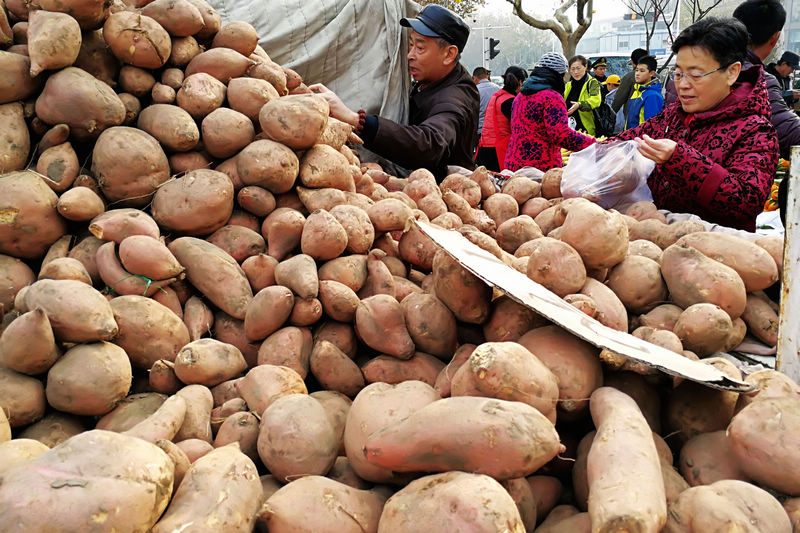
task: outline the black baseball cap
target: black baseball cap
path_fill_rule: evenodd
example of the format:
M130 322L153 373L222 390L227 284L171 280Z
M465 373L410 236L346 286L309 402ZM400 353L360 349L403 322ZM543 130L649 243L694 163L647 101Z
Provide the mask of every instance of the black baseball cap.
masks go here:
M423 36L432 37L440 37L458 48L459 52L463 51L469 36L470 28L458 15L446 8L435 4L429 4L422 9L416 18L402 18L399 24L412 29Z
M785 63L790 66L796 70L800 67L800 56L790 51L785 51L780 58L779 63Z

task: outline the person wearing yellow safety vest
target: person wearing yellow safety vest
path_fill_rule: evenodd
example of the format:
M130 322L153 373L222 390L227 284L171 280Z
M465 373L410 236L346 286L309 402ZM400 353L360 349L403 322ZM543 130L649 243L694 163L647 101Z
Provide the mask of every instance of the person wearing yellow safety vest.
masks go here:
M593 111L601 105L602 101L601 90L599 82L587 73L588 61L584 56L578 55L569 60L569 71L571 78L565 85L564 95L571 123L574 118L574 129L584 131L592 136L596 134Z
M644 56L639 60L635 70L635 79L636 83L628 105L625 129L635 128L660 112L664 105L664 99L661 93L662 85L656 77L657 61L653 56Z

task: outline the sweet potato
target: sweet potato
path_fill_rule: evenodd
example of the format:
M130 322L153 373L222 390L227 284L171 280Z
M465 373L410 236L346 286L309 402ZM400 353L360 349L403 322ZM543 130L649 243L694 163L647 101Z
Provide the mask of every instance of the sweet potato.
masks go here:
M247 277L253 290L257 292L264 288L275 284L274 274L274 270L278 263L278 260L265 254L260 254L246 258L241 266Z
M77 176L79 171L79 164L77 156L71 144L67 142L44 150L37 161L36 170L50 187L57 193L61 193L71 187Z
M287 367L292 369L305 380L309 369L309 362L312 349L312 335L308 329L290 326L278 330L266 338L258 350L258 365L268 364Z
M310 396L318 401L325 410L332 427L337 438L339 457L334 465L335 469L339 458L344 459L347 463L346 468L355 478L356 476L345 456L343 458L345 451L343 437L347 416L352 402L346 395L333 391L318 391L310 394Z
M536 518L537 522L541 523L544 519L556 505L560 498L563 488L561 481L555 477L543 475L534 475L526 478L528 484L535 502Z
M165 245L159 240L147 235L132 235L123 239L119 247L119 255L122 265L131 273L157 280L180 276L184 269Z
M628 232L627 227L619 214L612 211L606 211L595 204L587 203L581 203L570 208L562 226L561 240L575 248L581 256L587 268L610 268L623 260L626 256L628 245Z
M652 242L644 239L639 239L637 240L633 240L629 243L628 250L628 255L642 256L651 259L657 263L660 263L662 252L661 248Z
M39 273L38 279L73 279L87 284L92 286L92 281L88 272L82 263L76 259L65 257L57 257L48 261L42 268Z
M782 276L784 259L784 239L779 236L770 236L757 239L754 243L768 252L775 262L777 266L779 276Z
M64 354L49 370L46 391L48 403L55 408L64 412L81 415L102 415L110 411L129 392L132 376L131 365L124 350L116 345L104 342L78 345L68 350Z
M96 429L100 429L117 432L124 432L130 429L154 414L166 401L167 397L163 394L149 392L145 393L132 394L126 397L117 404L114 409L100 418L97 422ZM177 431L178 427L174 429Z
M302 252L316 260L325 261L338 257L346 248L348 240L346 231L338 221L328 212L324 210L317 210L308 216L302 230L300 243Z
M316 144L305 152L300 163L299 172L299 179L303 186L309 188L332 188L346 191L355 192L355 186L351 169L346 158L333 147L323 144ZM274 100L265 104L262 111L270 106Z
M521 215L509 219L498 225L496 235L497 241L501 248L507 252L513 254L523 244L529 241L542 237L542 232L531 217L527 215Z
M6 442L0 442L0 473L3 473L18 465L26 462L39 456L51 449L44 444L35 440L26 438L17 438Z
M438 375L446 366L438 359L423 352L416 352L410 359L400 360L394 357L381 355L370 360L360 368L367 383L383 382L393 384L411 380L421 381L434 387Z
M375 249L368 254L367 261L367 277L365 283L357 295L362 299L379 294L385 294L394 297L396 296L394 281L394 275L389 268L388 263L384 262L394 258L387 256L383 250Z
M629 255L610 270L606 284L615 293L626 308L633 313L644 313L667 300L667 287L661 275L660 265L655 261L646 257L637 255Z
M119 85L121 90L138 98L143 98L151 94L153 88L156 83L156 79L151 72L145 69L129 65L125 65L120 69L119 78Z
M318 274L320 280L331 280L340 282L347 286L355 292L359 291L365 283L367 275L367 255L355 254L336 258L329 261L320 266Z
M364 375L357 365L335 344L326 340L319 340L315 339L310 358L310 370L319 383L327 390L335 391L350 397L356 396L365 386Z
M118 332L109 303L98 291L82 282L71 280L40 280L31 285L24 295L25 306L29 309L42 308L48 316L56 339L65 342L88 342L113 338Z
M203 28L204 22L199 10L192 4L185 0L154 0L143 7L141 11L142 14L151 18L161 25L172 37L185 37L193 35L199 32Z
M244 454L254 460L258 460L257 444L259 429L259 421L252 413L246 412L236 412L226 418L218 430L213 445L215 449L232 443L236 443Z
M257 293L252 302L248 305L244 320L245 333L251 341L262 340L276 331L283 325L290 316L294 302L294 298L291 291L286 287L279 285L274 285L263 289Z
M747 394L741 394L737 403L737 412L741 410L751 403L766 399L784 397L800 397L800 386L785 374L776 370L767 369L754 372L745 378L745 382L756 386L758 388L755 392Z
M591 395L590 408L597 430L588 455L589 509L593 530L608 531L617 528L656 532L661 530L667 519L666 500L660 463L650 428L633 399L618 390L608 387L601 387ZM622 486L637 494L637 498L621 498L617 496ZM638 474L634 477L629 476L632 467ZM628 450L636 450L635 454Z
M127 127L115 127L103 132L98 139L93 151L92 170L97 177L102 191L107 200L113 203L123 201L130 206L143 206L149 203L151 197L158 187L169 179L169 168L167 159L157 140L144 131Z
M171 54L171 44L170 37L164 28L153 19L147 16L127 11L121 11L111 14L106 20L103 27L103 36L111 49L112 53L122 62L143 68L155 69L164 65Z
M232 224L230 218L227 225L223 226L207 237L207 241L219 247L240 263L247 259L248 257L255 256L266 251L266 244L263 238L257 231L240 225Z
M275 89L269 82L259 79L242 77L231 79L228 84L227 93L228 102L231 108L243 114L256 123L262 106L271 100L277 99L279 95Z
M367 213L362 209L356 206L348 205L337 205L322 209L328 209L331 215L342 225L347 235L347 251L358 254L363 253L367 253L372 245L375 235L375 229Z
M328 478L314 475L298 479L282 487L267 500L261 512L261 516L271 533L289 533L305 528L322 533L376 533L385 498L373 491L360 490Z
M0 170L3 174L25 168L30 150L30 135L24 119L24 111L21 103L14 102L0 105L0 124L2 128L0 135Z
M178 67L183 67L189 63L191 59L202 52L202 51L197 41L193 36L187 37L176 37L171 39L171 51L168 60L168 64Z
M14 309L14 301L17 294L22 288L29 285L35 281L36 277L30 267L19 259L5 255L0 254L0 304L7 313Z
M282 260L300 244L304 225L305 225L306 219L298 210L285 207L279 207L267 216L262 225L262 233L268 245L268 254L278 261Z
M253 53L258 43L258 36L254 27L246 22L238 21L233 21L225 24L215 35L212 43L212 47L223 47L235 50L246 57Z
M75 436L49 451L4 473L4 482L0 491L0 499L8 503L0 519L0 528L6 530L17 527L29 531L53 528L76 531L91 528L98 516L103 517L104 527L120 530L145 531L150 529L167 506L171 494L173 478L173 464L166 454L153 445L138 439L101 430L93 430ZM33 503L33 496L25 496L24 487L32 489L43 505L38 509ZM60 505L69 505L75 512L66 514L57 511Z
M628 331L628 323L627 314L624 306L620 300L612 290L602 283L588 276L586 282L579 292L592 298L597 306L597 320L607 326L624 332Z
M530 198L539 197L541 190L541 184L531 179L524 177L513 177L505 183L502 188L502 192L512 196L517 202L521 206L527 202Z
M116 293L122 295L132 295L153 296L161 287L171 284L176 278L155 281L131 274L124 269L118 259L115 252L115 243L107 242L98 248L95 256L95 260L99 275L103 282Z
M190 342L188 330L179 317L162 305L149 298L134 295L113 298L110 303L120 333L112 340L125 350L133 365L138 368L149 369L158 360L174 361L180 349Z
M355 320L356 330L359 336L368 346L381 352L403 359L409 359L414 354L414 343L407 329L402 308L399 302L391 296L379 294L362 300L356 311Z
M25 99L34 94L41 86L42 80L31 76L29 72L31 64L30 58L26 56L6 51L0 51L0 67L6 75L0 82L0 104L4 104Z
M190 76L193 74L203 72L209 74L223 83L227 83L233 78L237 78L243 76L247 70L255 64L255 62L234 50L227 48L213 48L194 56L185 69L185 75Z
M187 173L184 177L169 182L160 187L154 196L151 210L154 218L161 226L176 232L192 235L205 235L220 229L230 217L233 208L234 194L232 183L226 175L218 171L206 169L198 169Z
M137 126L154 137L168 150L182 152L191 150L199 143L200 133L198 127L188 112L178 106L163 104L154 104L142 110L138 118Z
M514 197L510 195L502 193L498 193L490 196L484 201L483 206L485 211L498 227L508 220L519 216L519 205Z
M362 450L367 438L374 432L390 424L401 420L422 407L439 399L439 395L429 385L416 381L409 381L394 385L375 383L367 386L356 396L348 413L344 436L346 454L354 470L362 479L375 482L387 482L400 480L400 476L387 469L381 468L367 461Z
M729 391L713 390L693 382L683 381L670 395L664 411L664 417L678 442L683 443L695 435L725 429L729 424L734 415L738 394ZM741 371L725 359L713 357L702 360L703 363L711 365L735 379L741 379Z
M0 368L0 410L4 411L11 428L26 426L40 419L44 416L46 404L45 389L40 380L25 375L6 368Z
M679 305L685 308L696 303L711 303L717 305L727 312L732 319L739 317L745 309L746 297L744 284L739 276L733 269L707 257L693 247L676 244L665 249L662 258L662 274L666 282L672 299Z
M433 263L434 288L436 296L448 306L458 320L473 324L482 324L488 316L490 309L491 289L481 280L469 272L443 250L439 250L436 254Z
M547 199L551 199L561 197L561 193L560 186L563 172L563 168L553 168L546 171L542 178L541 196Z
M68 220L82 222L87 222L101 214L105 211L105 205L102 199L93 191L89 188L85 187L75 187L64 192L59 198L56 207L60 215Z
M732 330L732 325L730 317L726 312L716 305L704 303L688 306L679 317L675 325L674 332L682 342L684 348L692 351L701 357L708 356L724 348Z
M466 363L460 367L453 377L451 387L451 396L479 396L526 403L534 407L554 424L556 417L556 404L559 397L558 381L555 375L537 358L521 345L509 342L495 343L483 343L474 350Z
M276 194L288 192L292 187L299 172L299 160L291 149L279 143L266 139L254 141L245 147L236 158L237 173L245 185L256 185Z
M800 426L800 401L795 397L777 397L753 402L734 416L727 430L730 445L744 474L766 487L794 496L800 495L800 487L796 461L793 460L793 442Z
M441 474L427 476L414 481L391 497L386 503L377 531L402 533L416 531L421 520L435 531L462 531L467 529L477 532L505 531L511 533L525 533L525 527L513 499L499 483L487 476L463 472L449 472Z
M460 174L451 174L444 179L440 185L442 192L451 191L461 197L473 208L477 207L481 200L482 196L480 185L467 177Z
M445 304L434 295L421 293L408 295L401 304L406 325L409 334L417 350L433 355L448 362L456 348L457 336L455 317Z
M47 371L61 355L60 349L56 346L53 332L46 314L41 308L36 308L19 316L0 334L0 365L20 373L30 375L36 375Z
M259 416L278 398L291 394L307 394L307 389L301 377L293 370L287 367L263 364L255 367L248 371L244 378L236 382L236 389L247 403L249 409Z
M222 105L226 95L226 86L221 82L209 74L203 72L199 72L186 77L176 95L176 101L178 105L189 113L194 119L198 120L203 118Z
M670 506L670 511L664 531L668 533L688 533L725 530L758 531L773 531L777 533L789 533L793 530L789 519L778 500L764 490L752 484L737 480L722 480L707 486L699 486L685 490L674 504Z
M6 213L0 231L0 253L7 254L21 258L35 258L44 254L48 247L66 232L65 222L58 215L56 208L58 197L34 172L22 171L3 175L0 179L0 212Z
M181 348L175 359L175 373L182 382L188 384L200 384L208 386L213 386L238 376L242 372L247 369L247 364L240 350L232 345L215 340L203 338L189 343Z
M316 265L312 257L304 254L299 254L278 264L275 268L274 273L276 283L289 289L302 298L313 298L318 295L319 287L319 282Z
M296 476L305 474L318 475L326 474L336 459L339 443L326 411L318 401L305 394L291 394L277 399L263 412L258 439L258 453L264 464L275 477L284 482L290 481Z
M226 531L237 532L252 531L260 499L261 485L255 465L252 460L242 453L237 445L232 444L217 448L195 461L187 472L183 482L172 499L169 509L153 528L153 533L165 533L192 522L203 528L222 528ZM222 502L217 502L217 496L212 495L217 491L222 491L229 496ZM229 475L234 471L238 475Z
M708 485L724 479L736 479L744 481L749 481L748 477L742 473L737 457L733 453L725 431L721 430L713 432L697 434L688 441L681 447L679 465L681 473L691 486Z
M246 186L239 190L237 194L237 204L247 211L259 217L265 217L271 213L276 207L275 197L272 193L261 187L257 186Z
M733 235L719 232L695 232L682 237L675 243L681 246L691 246L710 258L732 268L743 280L746 292L752 292L764 289L770 286L778 280L778 270L775 261L766 250L751 242Z
M203 18L203 28L195 35L197 39L203 41L211 38L221 29L221 16L212 6L203 0L189 0L200 12L200 13Z
M208 388L202 385L195 384L186 386L177 391L176 395L182 397L186 403L186 413L178 431L173 438L174 442L179 442L192 439L197 439L208 443L212 442L212 435L210 423L210 418L213 405L213 398L212 394Z
M532 241L529 246L530 252L527 269L527 274L530 279L544 286L561 297L578 292L586 281L586 270L579 254L573 247L566 243L549 237L542 237Z
M186 268L186 275L189 282L208 299L223 311L235 318L244 319L247 308L253 298L251 289L246 276L235 260L219 248L212 244L192 237L183 237L170 242L169 249L180 263Z
M517 341L522 335L534 328L547 324L548 322L529 308L504 295L495 299L492 303L491 313L487 321L483 325L483 331L486 341L491 342Z
M800 498L791 498L784 501L783 506L789 517L793 528L791 532L796 533L800 527Z
M252 67L248 69L247 74L250 77L267 81L275 88L279 95L284 96L290 93L286 87L287 79L286 73L282 67L268 58L254 53L249 58L256 62ZM290 95L306 95L312 93L308 90L303 91L295 91Z
M259 121L262 129L269 139L283 144L293 149L307 149L312 148L325 128L329 114L329 105L321 96L311 94L291 95L266 102L259 112Z
M465 396L448 398L433 402L412 413L405 419L386 426L368 437L364 449L368 462L398 472L429 471L448 471L456 467L471 472L486 474L499 479L508 479L530 474L555 456L561 449L557 434L551 423L535 409L519 402ZM484 451L486 433L492 435L492 449L497 453L489 455ZM522 427L527 438L521 441L516 434L508 431L508 427ZM439 432L430 432L430 424L435 424L440 428Z
M753 294L747 294L745 308L741 318L747 325L749 332L754 336L769 346L776 346L778 341L778 326L779 318L776 312L764 298Z
M559 392L558 413L572 419L584 412L588 404L588 399L592 392L603 385L603 377L597 348L556 326L544 326L532 330L520 337L518 341L543 363L553 374L557 380Z

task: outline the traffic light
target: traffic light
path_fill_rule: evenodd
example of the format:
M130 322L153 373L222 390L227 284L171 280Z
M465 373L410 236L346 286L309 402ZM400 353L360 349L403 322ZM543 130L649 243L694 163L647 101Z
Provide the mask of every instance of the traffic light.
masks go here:
M490 38L489 39L489 58L490 60L495 58L500 52L501 51L497 48L496 48L500 41L496 39Z

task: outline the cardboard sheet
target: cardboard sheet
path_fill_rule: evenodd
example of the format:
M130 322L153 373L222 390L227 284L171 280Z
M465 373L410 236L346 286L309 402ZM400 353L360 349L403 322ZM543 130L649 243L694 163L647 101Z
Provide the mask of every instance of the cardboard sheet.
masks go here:
M741 381L733 379L712 366L687 359L671 351L608 327L578 310L541 285L531 280L525 275L506 265L493 255L470 242L458 232L416 220L418 228L471 272L491 286L495 287L519 303L526 306L575 335L598 347L607 349L658 369L668 374L685 378L716 389L743 392L751 391L754 387Z

